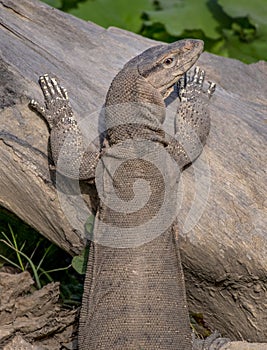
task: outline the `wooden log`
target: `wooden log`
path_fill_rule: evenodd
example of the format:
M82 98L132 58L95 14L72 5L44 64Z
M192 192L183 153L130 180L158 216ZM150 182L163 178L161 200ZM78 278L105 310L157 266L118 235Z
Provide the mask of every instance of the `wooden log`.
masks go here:
M26 342L34 343L37 348L55 350L59 349L62 345L71 343L77 336L77 310L67 310L62 307L58 301L60 292L59 289L59 283L51 283L38 290L32 289L33 281L29 273L27 271L17 274L13 274L0 272L0 289L1 293L0 320L0 349L7 349L12 345L11 349L24 349L23 344ZM17 334L21 335L25 339L16 338ZM32 349L29 345L28 349Z
M208 143L200 159L183 174L181 184L181 208L179 212L182 254L190 308L194 312L203 313L209 325L232 339L259 342L267 341L266 307L267 273L265 197L266 191L266 134L267 94L267 63L263 62L247 65L235 60L204 53L197 64L205 69L208 79L217 83L217 90L212 102L212 127ZM1 82L0 181L0 205L14 213L49 239L73 255L79 252L85 245L84 223L90 212L88 208L95 202L91 191L83 187L80 194L76 184L61 182L49 168L48 130L44 121L28 108L28 103L31 98L42 100L42 94L37 83L39 75L47 72L57 76L68 90L75 113L88 124L88 136L94 141L104 128L100 113L108 87L112 79L125 62L156 42L115 28L104 29L92 23L88 23L56 10L35 0L0 0L1 37ZM172 129L173 119L168 116L165 127L168 131ZM175 102L169 106L175 111Z

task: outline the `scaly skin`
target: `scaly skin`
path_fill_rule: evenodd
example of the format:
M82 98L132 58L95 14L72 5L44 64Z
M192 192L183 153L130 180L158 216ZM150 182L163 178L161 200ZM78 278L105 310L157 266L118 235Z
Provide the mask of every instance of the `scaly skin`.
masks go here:
M172 138L161 129L165 118L165 109L164 98L169 94L175 83L179 81L197 60L203 49L203 41L187 39L171 44L152 47L128 62L113 80L106 97L105 112L107 132L105 145L99 153L92 149L86 149L82 139L82 134L70 107L66 91L58 85L56 80L46 75L40 78L40 84L45 96L46 109L33 100L31 105L45 117L51 129L51 145L52 153L58 171L70 177L76 178L85 179L93 178L97 169L96 182L98 186L100 201L94 228L94 238L91 244L80 318L79 341L79 350L130 349L193 350L186 299L184 281L179 252L177 228L175 223L176 203L172 193L176 193L179 171L199 156L209 133L210 123L208 109L208 101L215 89L215 85L211 83L207 91L203 90L204 72L197 68L192 76L186 76L179 84L179 97L181 101L178 109L176 121L176 134ZM138 191L141 196L130 211L119 210L108 203L112 195L110 176L119 202L131 203ZM142 187L133 188L138 178L144 180L150 185L150 196L142 208L136 209L142 198ZM173 212L172 221L167 221L160 211L166 203L166 195L170 199L164 213ZM64 167L58 165L59 155L67 158ZM110 169L119 159L120 163L113 175ZM66 147L66 136L71 136L66 152L62 147ZM149 224L159 217L161 213L159 224ZM177 169L171 161L176 161ZM160 227L162 221L164 229Z

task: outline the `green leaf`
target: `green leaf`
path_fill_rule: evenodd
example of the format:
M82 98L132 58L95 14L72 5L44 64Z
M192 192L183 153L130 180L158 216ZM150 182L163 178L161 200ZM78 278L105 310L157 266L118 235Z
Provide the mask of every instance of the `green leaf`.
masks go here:
M89 246L82 251L80 255L73 257L72 262L72 267L80 274L85 274L86 272L87 263L89 252ZM93 214L90 214L85 224L85 229L88 234L92 234L93 232L94 226L94 222L95 218Z
M51 6L56 8L60 8L62 5L62 1L60 0L42 0L42 2L44 2Z
M260 35L264 35L266 41L267 33L267 4L266 0L255 0L251 1L245 0L218 0L218 3L222 6L224 11L229 15L236 18L245 17L249 19L251 24L255 25L257 30Z
M160 4L163 10L155 11L145 11L152 23L163 23L168 33L173 36L181 36L184 30L194 31L199 30L203 31L206 36L212 39L218 39L221 35L217 29L219 26L219 24L210 11L207 5L207 0L182 0L178 2L176 6L170 7L169 4L164 9L164 3L162 0Z
M79 4L77 9L73 9L69 12L83 19L92 21L106 28L110 26L115 26L131 31L135 32L139 32L142 26L142 21L141 17L144 11L148 11L153 9L152 0L137 0L133 1L119 0L99 0L95 1L89 0Z
M185 1L183 0L162 0L158 2L158 8L166 10L164 9L166 9L175 7L180 5Z
M7 262L11 265L15 266L16 268L20 269L22 268L11 260L4 256L0 254L0 256L3 260ZM1 263L0 266L2 267L4 264Z
M90 235L93 233L94 225L95 218L93 214L89 215L89 216L85 224L85 228L87 233Z
M244 42L240 41L239 37L230 30L224 30L224 34L226 39L227 55L229 57L234 57L247 63L251 63L260 60L266 60L266 40L263 38L256 39L249 43Z
M80 255L73 257L72 262L72 267L80 274L85 274L86 272L87 263L89 252L89 246L85 248Z

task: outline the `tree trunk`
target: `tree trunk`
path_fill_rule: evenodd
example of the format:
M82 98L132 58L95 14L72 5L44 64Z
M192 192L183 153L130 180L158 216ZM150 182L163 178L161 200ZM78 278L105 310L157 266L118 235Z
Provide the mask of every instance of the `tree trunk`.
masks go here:
M208 142L200 159L183 174L181 182L181 208L179 212L182 254L190 309L194 312L203 314L209 325L231 339L258 342L267 342L267 261L266 216L264 216L266 188L266 138L267 90L267 62L247 65L235 60L204 53L197 64L206 70L207 79L217 83L216 93L211 103L212 127ZM72 254L77 254L85 245L84 224L95 202L95 194L91 187L81 186L81 190L72 182L62 182L49 165L48 129L44 121L27 107L31 98L44 100L37 82L42 73L51 73L60 79L62 84L67 88L74 111L81 118L87 118L88 138L95 141L104 127L100 112L109 84L114 76L126 61L155 43L150 40L128 32L114 28L106 30L92 23L88 23L56 10L35 0L0 0L1 36L1 83L0 94L1 112L0 153L0 205L15 214L50 240ZM165 126L167 131L172 131L174 102L169 105L169 113Z

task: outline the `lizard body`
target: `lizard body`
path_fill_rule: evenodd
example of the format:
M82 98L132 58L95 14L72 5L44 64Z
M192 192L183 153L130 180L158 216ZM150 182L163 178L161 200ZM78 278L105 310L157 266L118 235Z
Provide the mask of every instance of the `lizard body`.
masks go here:
M102 192L96 217L93 240L91 244L80 317L79 336L79 350L163 349L192 350L192 343L186 299L184 281L179 252L177 231L175 220L168 222L164 230L152 225L144 230L142 225L154 220L157 216L166 198L165 193L171 197L177 187L180 171L200 154L209 132L210 122L207 103L216 86L211 83L207 91L203 90L204 72L196 68L194 75L181 79L196 61L203 50L203 41L187 39L175 43L152 47L128 62L113 80L106 97L105 116L107 130L106 145L100 153L83 145L81 133L68 102L67 92L58 85L55 79L44 76L39 80L46 99L46 109L33 102L32 106L45 116L51 129L51 145L53 157L56 164L61 151L69 159L59 171L70 177L77 177L77 166L80 171L79 178L84 179L96 177ZM135 196L134 186L136 179L142 179L149 183L151 194L145 205L140 209L125 212L117 210L107 204L111 195L110 182L106 182L105 176L110 177L116 193L120 200L131 203ZM181 100L176 119L176 133L173 138L163 131L162 127L165 117L165 108L164 99L179 79L179 96ZM71 136L70 148L75 149L74 156L69 156L70 150L62 151L66 135ZM172 163L165 161L169 155L178 166L178 174L172 167ZM113 175L109 169L119 158L120 163ZM176 212L174 195L167 208ZM152 158L146 159L147 150L152 149ZM156 168L159 163L164 165L159 172ZM139 207L136 202L133 207Z

